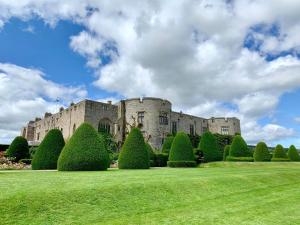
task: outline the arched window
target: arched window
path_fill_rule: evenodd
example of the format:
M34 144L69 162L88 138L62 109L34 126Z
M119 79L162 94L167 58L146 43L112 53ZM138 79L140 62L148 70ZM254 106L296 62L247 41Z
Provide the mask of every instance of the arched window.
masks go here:
M98 125L98 132L105 133L110 133L111 129L110 121L107 119L104 119L100 120L100 121Z
M73 135L76 129L76 124L74 124L73 127Z

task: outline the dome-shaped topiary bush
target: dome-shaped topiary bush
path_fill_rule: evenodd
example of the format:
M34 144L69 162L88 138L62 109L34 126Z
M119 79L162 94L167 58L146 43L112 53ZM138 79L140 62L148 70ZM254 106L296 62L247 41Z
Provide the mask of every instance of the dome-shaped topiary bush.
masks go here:
M106 170L109 166L109 156L107 151L105 147L103 137L97 133L95 129L88 123L83 123L77 128L75 132L64 147L59 157L57 166L59 171L83 171Z
M243 138L239 135L236 135L233 140L231 144L230 149L229 155L232 157L248 157L249 155L249 150L247 145Z
M223 160L226 161L226 159L229 154L230 149L230 145L226 145L224 148L223 156Z
M288 159L288 157L285 150L284 149L282 145L278 144L275 148L274 152L273 153L272 161L280 161L282 159Z
M192 167L196 166L195 157L193 153L193 148L190 140L188 136L188 135L183 132L178 132L175 137L172 144L170 151L169 157L168 166L173 167Z
M19 136L17 136L12 142L6 152L6 155L15 159L15 161L19 161L20 159L24 159L28 157L29 155L29 148L27 140L23 137Z
M174 140L174 136L167 136L164 140L162 148L162 152L164 153L168 153L169 154L173 140Z
M205 132L202 136L198 147L203 153L205 163L206 162L218 161L220 158L220 152L219 152L216 140L214 136L211 132Z
M120 153L118 161L118 165L119 169L148 169L150 160L149 159L149 154L145 143L144 138L139 128L132 128L123 145Z
M47 134L37 149L32 160L32 169L35 170L52 169L56 169L57 167L57 161L60 154L65 144L62 133L59 129L51 129Z
M289 157L290 161L300 161L300 158L299 153L294 145L291 145L289 149L287 155L288 153L288 159Z
M253 155L254 161L270 161L271 158L270 155L267 145L263 142L259 142L256 146L255 151L254 149L254 153Z

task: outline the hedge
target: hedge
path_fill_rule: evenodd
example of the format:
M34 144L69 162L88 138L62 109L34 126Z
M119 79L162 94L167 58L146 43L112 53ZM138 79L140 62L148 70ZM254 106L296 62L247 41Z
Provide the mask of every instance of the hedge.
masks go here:
M109 156L104 143L103 137L97 133L97 132L91 125L87 123L83 123L77 128L75 132L64 147L59 157L58 162L58 171L85 171L106 170L109 166Z
M288 158L288 157L285 150L284 149L282 145L278 144L275 148L275 150L274 150L272 159L275 158L273 159L278 158Z
M30 165L32 163L32 159L23 159L19 160L19 163L23 163L27 165Z
M270 155L267 145L263 142L259 142L256 147L254 151L253 157L254 159L254 161L270 161L271 157L270 159Z
M243 162L252 162L254 161L253 157L237 157L227 156L226 159L226 161L230 161Z
M195 161L168 161L167 164L170 167L196 167L197 165Z
M174 140L174 136L167 136L164 140L162 148L162 152L164 153L168 153L169 154L173 140Z
M288 153L288 159L289 157L290 161L300 161L300 158L299 153L294 145L291 145L289 148L287 155Z
M291 160L288 158L272 158L271 161L274 162L288 162Z
M168 165L174 167L177 165L181 167L185 165L190 167L190 162L193 161L195 162L195 158L193 152L193 148L189 138L187 134L183 132L178 132L175 137L174 139L170 150L169 159ZM177 162L179 161L183 162L180 164ZM184 162L188 162L186 164L182 163Z
M247 145L243 138L239 135L236 135L234 138L230 147L230 150L229 155L232 157L249 157L249 150Z
M158 167L166 167L167 165L168 157L169 157L167 153L156 153L155 156L153 164L153 166Z
M123 145L119 156L118 165L119 169L149 169L149 156L144 139L144 138L139 128L132 128Z
M16 162L20 160L21 159L28 158L29 156L29 149L27 140L23 137L21 136L17 136L12 142L6 152L6 156L13 158Z
M57 167L57 161L62 150L65 144L65 142L62 134L60 130L58 129L51 129L47 134L43 140L38 147L35 154L34 155L32 161L32 169L35 170L52 169L56 169Z
M226 161L226 158L229 154L230 150L230 145L226 145L224 149L223 156L223 161Z
M214 136L211 132L205 132L201 138L198 148L203 152L204 160L206 162L219 161L220 159L220 152L219 152L216 140Z

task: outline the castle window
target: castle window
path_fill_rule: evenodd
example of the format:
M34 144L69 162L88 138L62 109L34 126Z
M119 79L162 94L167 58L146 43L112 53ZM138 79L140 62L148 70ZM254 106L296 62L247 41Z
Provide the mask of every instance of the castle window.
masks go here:
M40 138L40 133L37 133L37 140L41 139Z
M194 125L192 124L190 124L190 135L194 135L195 134Z
M107 111L108 110L108 106L104 104L103 105L103 110Z
M221 134L226 135L230 134L229 133L229 127L227 126L222 126L221 129Z
M63 128L60 129L63 134Z
M74 124L73 127L73 135L76 129L76 124Z
M172 121L172 133L175 134L177 133L177 122L176 121Z
M159 123L162 125L168 125L168 120L167 113L161 113L159 117Z
M110 133L110 124L106 123L102 122L104 123L100 122L98 125L98 132L103 133Z
M138 124L143 124L144 120L144 112L138 112Z

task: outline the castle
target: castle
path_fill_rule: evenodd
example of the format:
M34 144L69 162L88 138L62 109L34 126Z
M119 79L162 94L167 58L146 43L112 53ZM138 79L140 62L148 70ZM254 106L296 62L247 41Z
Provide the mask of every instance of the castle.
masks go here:
M230 118L213 118L208 119L182 113L172 111L172 105L170 101L158 98L143 97L145 98L135 98L123 100L113 105L111 101L105 103L89 100L83 100L76 104L72 103L66 110L62 106L57 114L46 113L43 119L37 118L33 121L28 122L26 126L22 128L21 135L33 144L39 144L43 139L49 130L55 128L60 129L65 139L68 140L82 122L89 122L96 130L109 132L114 136L118 143L122 143L133 125L140 127L142 132L151 145L156 148L160 148L166 136L171 133L175 133L178 131L183 131L189 134L195 135L196 134L200 135L209 130L213 133L217 133L229 135L234 135L241 132L239 119L234 117Z

